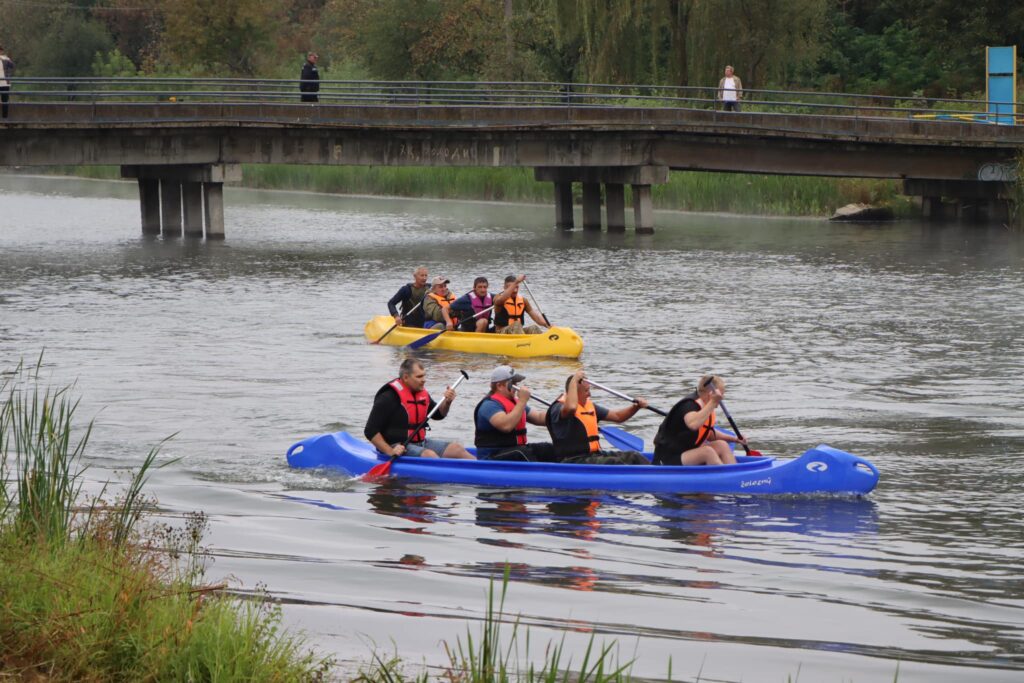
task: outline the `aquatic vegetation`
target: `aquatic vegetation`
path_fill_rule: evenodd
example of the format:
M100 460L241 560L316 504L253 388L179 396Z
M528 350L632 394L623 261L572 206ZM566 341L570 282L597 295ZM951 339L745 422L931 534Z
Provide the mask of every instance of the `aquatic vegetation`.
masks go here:
M108 489L89 501L82 501L83 466L80 461L92 429L92 422L80 431L74 422L78 401L72 397L72 387L48 388L40 380L41 359L34 367L19 366L0 380L0 565L0 674L59 681L172 680L238 681L321 680L331 664L306 650L303 640L282 630L280 608L267 599L242 600L225 594L226 583L204 583L205 554L201 546L207 519L200 513L187 514L185 529L143 522L155 503L142 493L147 474L156 464L159 447L151 450L122 493L109 502L104 499Z

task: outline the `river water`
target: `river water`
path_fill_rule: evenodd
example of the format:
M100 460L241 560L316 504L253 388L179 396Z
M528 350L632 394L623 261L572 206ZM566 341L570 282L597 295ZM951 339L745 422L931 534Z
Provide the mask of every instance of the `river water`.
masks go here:
M1016 681L1024 674L1024 525L1021 521L1024 448L1024 237L999 226L839 225L816 221L659 214L655 236L555 232L551 207L365 199L239 190L227 191L227 241L218 244L142 239L134 184L0 176L0 370L44 354L45 373L55 384L77 381L82 419L96 417L88 460L91 483L117 476L170 434L162 454L181 460L155 473L149 488L168 519L199 509L210 515L211 578L230 576L241 592L263 586L284 605L285 618L323 652L338 656L343 678L372 652L398 653L411 664L444 664L444 645L479 629L489 583L511 565L505 610L529 630L531 649L520 658L540 660L546 644L565 638L567 655L579 663L589 639L611 644L641 677L715 681ZM394 374L403 352L363 341L363 325L420 263L464 292L479 273L498 283L508 272L527 272L541 307L555 323L574 327L587 343L582 358L518 361L536 394L549 397L580 363L597 380L667 409L700 374L711 369L728 380L730 410L756 449L791 456L822 442L869 458L883 471L879 489L864 499L578 494L392 482L374 485L323 472L290 471L283 456L290 444L311 434L342 429L361 431L374 391ZM465 369L472 378L434 435L470 440L470 414L496 358L427 351L428 387L438 389ZM628 424L649 442L659 419L646 411Z

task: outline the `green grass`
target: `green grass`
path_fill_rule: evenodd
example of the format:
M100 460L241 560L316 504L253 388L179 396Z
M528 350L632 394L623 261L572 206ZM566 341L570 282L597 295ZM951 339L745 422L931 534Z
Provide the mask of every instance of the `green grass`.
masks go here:
M206 518L198 513L188 514L185 529L142 522L155 503L143 494L143 486L160 450L152 448L122 494L107 502L107 487L96 498L83 500L81 459L93 425L78 429L74 415L78 406L70 387L51 389L40 381L41 360L33 367L19 366L0 378L0 621L0 677L16 676L57 681L286 681L322 679L330 664L307 652L303 640L282 630L280 609L267 600L241 600L224 594L225 584L204 584L205 556L200 544L206 528Z

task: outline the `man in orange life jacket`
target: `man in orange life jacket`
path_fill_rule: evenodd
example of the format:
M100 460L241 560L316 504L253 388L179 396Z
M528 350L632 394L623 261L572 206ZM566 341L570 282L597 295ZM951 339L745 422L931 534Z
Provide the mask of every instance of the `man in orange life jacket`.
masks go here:
M436 328L441 327L451 331L458 323L458 319L451 314L450 309L451 302L455 301L455 296L448 290L449 279L442 276L433 277L431 290L425 295L423 308L425 320L423 328Z
M737 461L729 446L728 442L745 443L747 441L715 429L715 411L725 394L725 383L721 378L713 375L706 375L700 379L694 392L686 396L674 405L660 426L654 441L654 463L666 465L705 465L732 464Z
M364 429L364 435L380 453L388 456L399 455L471 459L475 458L460 443L426 437L427 424L416 430L436 404L425 389L426 371L418 360L409 358L403 361L400 367L399 376L379 389ZM442 419L446 416L455 397L454 390L446 386L443 399L433 418ZM408 445L402 446L408 440Z
M585 372L581 369L566 380L566 391L547 411L547 426L553 441L558 460L567 462L595 464L650 464L642 454L634 451L604 451L600 449L598 421L624 422L648 405L645 399L637 397L632 405L614 410L592 403L590 399L590 387L586 380Z
M546 424L546 413L542 410L532 410L527 404L532 394L527 386L518 386L518 394L514 388L515 384L525 379L524 375L517 373L510 365L501 365L492 372L490 391L477 405L474 411L475 435L475 445L479 459L541 461L554 461L555 452L552 443L527 443L527 422L542 426Z
M494 324L496 332L508 334L538 334L542 332L541 326L549 328L550 324L542 313L535 311L529 301L519 295L519 285L526 279L526 275L507 275L504 281L505 288L502 293L494 297ZM529 314L532 319L540 325L531 325L523 328L524 314Z

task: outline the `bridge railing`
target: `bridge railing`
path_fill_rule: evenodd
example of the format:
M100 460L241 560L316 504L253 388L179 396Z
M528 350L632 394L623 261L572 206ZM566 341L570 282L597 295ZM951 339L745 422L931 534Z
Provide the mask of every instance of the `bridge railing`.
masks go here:
M578 108L720 110L721 106L716 87L532 82L472 82L346 81L320 80L318 106L379 107ZM134 103L261 104L311 106L300 101L299 80L190 78L22 78L12 78L12 101L45 105ZM746 113L855 117L897 117L923 120L954 120L985 123L1024 124L1024 115L1000 114L997 118L987 113L995 104L1004 112L1013 111L1012 103L940 98L900 97L826 92L744 89L740 109Z

